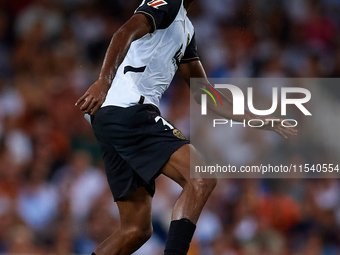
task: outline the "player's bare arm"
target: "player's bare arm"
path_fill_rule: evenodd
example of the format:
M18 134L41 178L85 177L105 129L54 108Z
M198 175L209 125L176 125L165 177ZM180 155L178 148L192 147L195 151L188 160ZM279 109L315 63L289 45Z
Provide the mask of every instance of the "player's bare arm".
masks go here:
M114 34L106 53L100 75L98 80L86 91L84 95L79 98L75 105L81 105L80 110L92 115L99 109L105 100L107 93L116 74L117 70L124 59L129 49L132 42L142 37L151 31L152 26L148 18L141 14L135 14Z
M243 120L260 119L264 121L265 125L259 129L265 130L274 131L282 137L286 139L288 138L288 135L297 135L297 130L291 127L281 127L281 119L273 117L260 118L256 116L248 111L245 111L245 115L233 115L233 105L231 101L225 96L221 92L217 91L222 101L223 106L221 105L216 106L212 100L207 100L207 107L213 112L227 119L231 119L235 121L242 122ZM201 62L199 60L186 63L180 64L179 70L184 80L188 84L196 102L200 104L201 96L203 91L198 88L203 85L195 84L190 84L190 78L194 77L206 79L206 83L209 84L207 77Z

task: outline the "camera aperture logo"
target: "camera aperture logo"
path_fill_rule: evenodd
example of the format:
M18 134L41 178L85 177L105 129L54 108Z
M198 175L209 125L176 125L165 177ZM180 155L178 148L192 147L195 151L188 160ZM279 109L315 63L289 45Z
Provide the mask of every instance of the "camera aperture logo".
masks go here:
M204 94L202 94L202 105L204 104L205 106L204 108L202 107L202 115L207 115L207 96ZM200 83L200 82L198 83L204 85L208 88L216 95L221 105L222 106L223 106L222 101L217 91L210 85L204 83ZM211 97L215 104L216 107L217 105L217 103L214 96L213 96L211 92L210 92L206 89L200 87L199 89L205 92Z
M198 88L207 93L201 95L201 115L207 115L208 104L207 99L207 95L211 96L216 108L218 105L215 98L211 92L208 89L210 89L217 97L222 107L223 106L221 98L216 89L227 89L232 93L233 115L240 116L245 114L245 96L242 90L237 86L229 84L216 84L213 86L203 83L198 83L204 85L207 89L203 88ZM280 92L281 96L281 116L287 116L287 105L293 105L299 109L305 116L312 116L311 112L303 105L307 103L311 100L311 92L305 88L293 87L282 87ZM248 86L247 93L247 104L250 112L257 116L267 116L273 114L277 109L279 105L279 90L276 86L272 88L272 106L266 110L259 110L254 107L253 98L253 88ZM252 127L261 127L265 125L265 121L268 121L274 124L274 119L266 119L261 117L261 119L244 120L240 123L225 119L213 119L213 127L220 125L225 125L229 123L232 128L235 124ZM282 119L281 123L283 127L295 127L298 125L298 121L294 119ZM302 98L290 98L288 94L300 94Z

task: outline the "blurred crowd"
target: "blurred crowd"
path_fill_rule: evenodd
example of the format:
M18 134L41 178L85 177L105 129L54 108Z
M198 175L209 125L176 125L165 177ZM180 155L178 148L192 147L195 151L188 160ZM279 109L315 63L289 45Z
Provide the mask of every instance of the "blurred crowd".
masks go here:
M104 54L114 32L132 15L141 0L0 0L0 254L91 254L100 243L118 227L119 216L108 187L100 152L90 127L74 104L77 99L98 77ZM273 78L296 77L338 77L340 73L340 0L196 0L188 15L195 26L199 54L209 77L269 77ZM340 182L336 179L221 179L202 214L190 252L191 255L340 255ZM274 160L286 146L282 140L271 139L247 129L235 135L229 135L231 147L220 156L236 164L251 164L265 160ZM158 255L162 253L173 205L181 188L161 175L157 181L153 209L154 236L136 254ZM189 137L190 94L186 85L177 76L162 100L161 111L164 116ZM299 152L307 150L305 154L291 152L291 162L328 161L327 152L302 136L299 141ZM333 88L332 94L336 99L340 94L338 88ZM261 150L269 144L271 154Z

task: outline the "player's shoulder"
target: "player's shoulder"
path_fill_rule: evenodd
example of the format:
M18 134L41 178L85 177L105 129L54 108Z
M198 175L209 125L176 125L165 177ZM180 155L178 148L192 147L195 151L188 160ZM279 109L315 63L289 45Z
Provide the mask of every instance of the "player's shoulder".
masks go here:
M136 9L135 13L139 13L147 15L152 21L154 26L154 30L157 29L165 29L171 25L171 24L175 19L182 5L182 0L143 0L140 6Z

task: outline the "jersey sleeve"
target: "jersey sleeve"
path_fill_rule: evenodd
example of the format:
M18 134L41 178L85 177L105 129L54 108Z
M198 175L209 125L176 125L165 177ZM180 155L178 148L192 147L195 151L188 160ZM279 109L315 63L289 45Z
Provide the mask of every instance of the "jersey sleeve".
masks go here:
M195 34L194 34L189 45L187 47L184 55L181 61L181 63L188 63L197 60L199 60L199 57L197 51L197 47L195 38Z
M140 6L136 9L135 14L142 14L146 16L151 22L153 26L152 33L157 29L165 29L170 26L175 19L179 11L182 4L182 0L144 0Z

